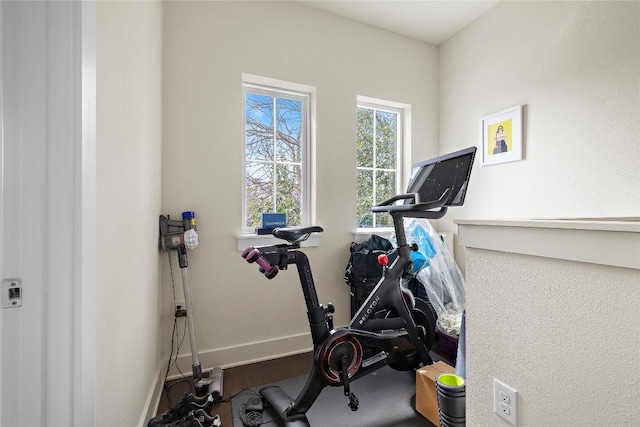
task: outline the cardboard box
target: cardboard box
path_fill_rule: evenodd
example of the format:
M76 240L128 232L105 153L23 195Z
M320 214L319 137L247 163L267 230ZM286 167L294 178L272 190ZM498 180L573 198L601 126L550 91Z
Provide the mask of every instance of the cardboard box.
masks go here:
M441 373L455 373L455 368L442 361L439 361L435 363L421 368L416 371L416 410L436 426L440 427L438 405L437 401L436 380Z

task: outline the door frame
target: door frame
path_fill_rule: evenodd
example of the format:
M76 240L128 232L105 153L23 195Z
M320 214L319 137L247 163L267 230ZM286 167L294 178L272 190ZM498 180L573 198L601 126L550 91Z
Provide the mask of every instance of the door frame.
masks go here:
M11 24L0 28L0 85L0 239L4 253L0 258L0 277L23 277L23 307L2 310L0 317L0 385L0 423L23 425L95 425L96 365L96 193L95 129L96 125L96 30L95 1L80 2L0 2L0 21ZM19 84L19 89L13 90L12 84Z

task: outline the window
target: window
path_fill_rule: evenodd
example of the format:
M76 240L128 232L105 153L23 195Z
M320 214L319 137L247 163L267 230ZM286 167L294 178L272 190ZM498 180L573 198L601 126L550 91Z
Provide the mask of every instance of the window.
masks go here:
M311 222L310 208L309 167L310 139L309 122L311 93L292 90L286 87L278 87L247 82L246 78L243 85L244 101L244 214L243 227L245 232L252 232L261 225L261 214L272 212L287 213L287 226L307 225Z
M369 103L359 102L357 112L357 228L374 228L393 227L392 217L386 213L371 213L371 207L398 194L400 190L402 155L402 150L403 109L388 106Z

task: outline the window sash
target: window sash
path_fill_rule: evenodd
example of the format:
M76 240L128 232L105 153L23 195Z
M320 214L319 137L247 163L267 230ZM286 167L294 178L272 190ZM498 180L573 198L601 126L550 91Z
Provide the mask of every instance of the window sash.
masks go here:
M274 171L277 166L293 167L299 166L301 170L300 179L300 217L301 225L309 225L311 209L310 191L311 173L309 165L311 164L310 155L311 134L309 125L311 121L310 100L312 94L268 85L243 82L243 154L243 191L242 224L243 233L255 233L254 227L246 225L248 221L247 212L249 206L247 181L248 163L260 163L273 165ZM300 151L300 162L277 160L275 156L271 160L259 159L251 159L247 157L247 98L249 94L265 95L273 98L273 103L277 104L278 99L294 100L302 103L301 110L300 135L301 142ZM276 136L277 130L276 109L274 105L273 112L273 127L274 133L272 142L274 154L278 143ZM277 184L274 174L272 196L274 203L277 198Z
M372 175L371 188L374 203L382 202L384 200L377 200L377 172L395 172L395 194L400 194L402 191L401 185L402 179L402 163L403 155L402 151L403 147L404 110L403 109L381 104L366 102L357 102L357 109L368 109L373 111L373 116L374 120L372 132L372 153L373 159L372 166L356 166L357 171L371 171ZM377 167L375 160L377 157L376 130L377 123L376 112L382 112L395 114L397 118L396 125L396 148L395 169ZM372 227L357 227L358 230L389 228L393 224L378 226L379 215L389 215L385 214L372 213Z

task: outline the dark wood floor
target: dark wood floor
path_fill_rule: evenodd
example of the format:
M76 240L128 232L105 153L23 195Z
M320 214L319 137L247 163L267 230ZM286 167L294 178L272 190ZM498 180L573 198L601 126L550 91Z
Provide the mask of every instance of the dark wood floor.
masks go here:
M223 375L223 401L215 403L210 413L220 415L223 427L233 427L233 417L230 398L231 400L232 394L242 390L307 374L312 366L312 352L231 368L225 369ZM191 376L183 380L175 380L167 382L158 407L158 414L163 413L178 402L184 393L195 393Z
M224 369L223 378L223 400L215 403L210 413L220 415L223 427L233 427L233 418L231 402L232 395L247 388L251 388L307 374L312 366L313 356L310 352L237 367ZM182 380L168 381L162 394L158 409L158 414L163 413L177 403L184 393L195 393L191 375ZM451 357L450 349L446 349L442 347L436 337L432 350L450 364L455 365L455 358Z

